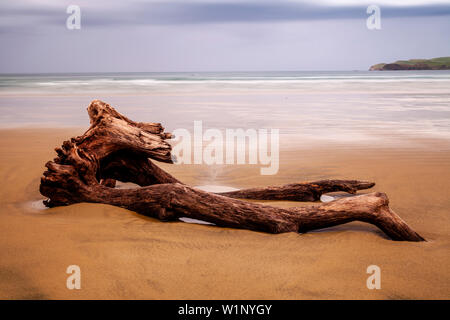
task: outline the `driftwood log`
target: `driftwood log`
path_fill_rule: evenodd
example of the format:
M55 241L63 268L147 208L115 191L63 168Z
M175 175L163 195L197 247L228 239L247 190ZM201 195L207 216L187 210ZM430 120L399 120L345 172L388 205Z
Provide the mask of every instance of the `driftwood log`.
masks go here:
M336 191L354 193L358 190L371 188L375 183L355 180L325 180L307 183L298 183L277 187L255 188L217 194L203 191L187 186L154 164L150 159L172 163L171 146L166 140L172 138L159 123L141 123L130 120L102 101L94 100L88 108L91 126L83 135L64 142L61 148L56 148L57 156L54 160L46 163L47 169L41 179L40 190L41 194L47 197L43 204L49 207L68 205L81 202L102 203L121 207L165 221L176 221L182 216L207 221L223 227L240 228L271 233L294 232L306 232L311 230L329 227L353 221L362 221L375 225L393 240L424 241L422 237L414 231L397 215L388 206L389 202L385 193L373 193L340 199L328 203L305 207L296 207L286 209L239 200L235 198L248 199L309 201L317 201L323 193ZM116 180L138 184L141 188L133 189L115 189Z

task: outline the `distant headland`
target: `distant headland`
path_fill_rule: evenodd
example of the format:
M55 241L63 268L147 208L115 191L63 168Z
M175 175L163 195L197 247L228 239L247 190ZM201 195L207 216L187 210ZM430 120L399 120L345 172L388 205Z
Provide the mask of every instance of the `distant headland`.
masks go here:
M401 60L391 63L381 63L374 65L370 67L369 71L376 71L409 70L450 70L450 57L439 57L441 58L425 59L419 59Z

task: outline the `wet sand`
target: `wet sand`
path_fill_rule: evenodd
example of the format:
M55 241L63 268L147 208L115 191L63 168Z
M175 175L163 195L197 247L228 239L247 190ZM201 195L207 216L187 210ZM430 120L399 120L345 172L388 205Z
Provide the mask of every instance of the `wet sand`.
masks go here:
M428 241L423 243L394 242L388 239L375 227L362 223L352 223L308 234L291 233L278 235L184 223L164 223L120 208L96 204L81 204L44 210L31 205L42 198L38 189L45 162L55 157L54 148L67 138L83 133L80 129L13 129L0 131L0 290L0 298L13 299L282 299L450 299L450 251L450 147L447 140L410 140L402 146L377 146L316 143L308 145L284 145L280 155L280 170L276 176L260 176L258 166L229 166L223 167L160 165L189 185L221 185L237 188L279 184L328 178L350 178L375 181L377 185L371 190L386 192L390 198L391 208ZM67 290L66 285L66 267L74 264L81 267L81 290ZM381 290L368 290L366 286L366 267L373 264L381 267ZM302 205L294 202L268 202L273 205L286 206Z

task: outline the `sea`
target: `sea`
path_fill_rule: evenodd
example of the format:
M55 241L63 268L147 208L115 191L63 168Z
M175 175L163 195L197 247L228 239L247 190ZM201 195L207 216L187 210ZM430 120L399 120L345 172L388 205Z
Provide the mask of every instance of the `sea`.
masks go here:
M204 128L233 129L240 128L247 129L276 128L280 130L280 134L296 136L299 141L313 140L368 142L401 140L405 138L436 138L450 141L450 71L307 71L301 72L199 72L52 74L0 74L0 128L42 127L47 128L88 127L90 123L85 109L93 99L100 99L110 104L126 116L136 121L149 122L160 122L169 131L180 128L192 129L194 121L202 121Z

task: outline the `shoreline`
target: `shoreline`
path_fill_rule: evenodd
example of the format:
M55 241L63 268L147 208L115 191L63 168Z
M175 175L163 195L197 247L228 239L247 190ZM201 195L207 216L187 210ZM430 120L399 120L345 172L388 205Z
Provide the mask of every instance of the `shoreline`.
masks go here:
M424 150L430 149L439 150L450 150L450 137L443 136L438 134L425 136L421 136L406 132L389 132L383 129L378 130L371 130L359 131L362 135L354 137L334 135L331 133L327 135L314 135L303 133L280 132L280 149L285 151L320 148L326 148L337 149L341 148L358 149L395 149L398 151L415 149ZM50 131L66 134L65 138L56 144L61 144L63 141L82 134L89 129L89 122L84 126L49 126L44 124L40 125L31 125L15 124L10 127L0 127L0 135L22 135L32 133L47 133ZM224 133L226 129L218 129ZM165 131L171 132L169 129Z

